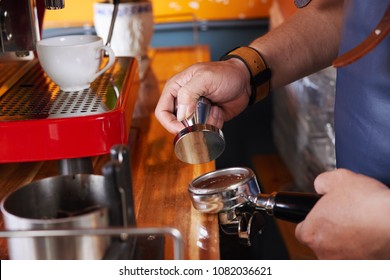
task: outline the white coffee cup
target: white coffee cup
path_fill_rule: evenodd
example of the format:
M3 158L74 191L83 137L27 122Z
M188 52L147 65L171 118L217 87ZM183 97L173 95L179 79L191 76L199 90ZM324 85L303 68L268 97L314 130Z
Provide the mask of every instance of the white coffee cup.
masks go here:
M45 72L51 79L55 83L64 91L79 91L90 87L90 84L113 65L115 61L115 55L113 51L110 47L103 45L103 38L93 35L72 35L70 36L63 36L44 39L37 43L37 50L39 62ZM103 51L107 52L109 56L109 60L105 66L100 69L100 67Z

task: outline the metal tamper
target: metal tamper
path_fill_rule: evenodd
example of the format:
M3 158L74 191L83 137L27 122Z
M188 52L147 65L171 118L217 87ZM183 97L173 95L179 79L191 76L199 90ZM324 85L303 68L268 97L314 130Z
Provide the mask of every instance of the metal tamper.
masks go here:
M225 140L222 131L218 128L212 125L206 123L211 110L211 103L207 98L201 97L197 100L197 105L195 111L192 116L186 119L182 122L186 127L177 134L174 140L174 148L176 156L182 161L191 164L200 164L209 162L219 157L225 149Z

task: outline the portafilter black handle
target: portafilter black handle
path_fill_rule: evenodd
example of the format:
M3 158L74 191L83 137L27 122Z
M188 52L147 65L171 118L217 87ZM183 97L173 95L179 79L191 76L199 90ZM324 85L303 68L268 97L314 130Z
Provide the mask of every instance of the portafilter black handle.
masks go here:
M270 194L259 194L255 201L256 207L266 211L266 213L280 219L296 223L302 222L313 207L321 197L321 195L312 193L294 192L275 192Z

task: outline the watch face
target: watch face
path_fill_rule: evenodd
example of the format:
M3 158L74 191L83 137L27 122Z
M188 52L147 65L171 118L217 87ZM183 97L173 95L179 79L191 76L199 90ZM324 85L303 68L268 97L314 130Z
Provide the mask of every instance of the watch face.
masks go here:
M294 0L294 3L297 8L302 8L308 5L311 1L312 0Z

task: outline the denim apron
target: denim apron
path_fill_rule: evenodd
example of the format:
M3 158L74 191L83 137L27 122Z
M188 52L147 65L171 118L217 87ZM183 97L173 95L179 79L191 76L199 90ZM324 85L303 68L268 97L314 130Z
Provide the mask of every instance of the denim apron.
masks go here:
M335 109L334 116L336 140L336 156L338 168L346 168L356 172L370 176L379 180L390 187L390 36L388 35L381 43L363 57L349 65L337 69L337 75ZM360 43L373 31L385 12L390 0L347 0L345 3L346 15L339 54L343 54Z

